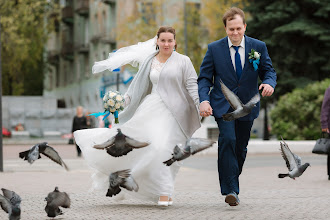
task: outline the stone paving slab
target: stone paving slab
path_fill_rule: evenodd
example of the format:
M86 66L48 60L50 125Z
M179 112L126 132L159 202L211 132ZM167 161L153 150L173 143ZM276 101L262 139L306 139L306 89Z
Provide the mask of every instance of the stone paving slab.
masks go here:
M277 173L286 171L284 165L246 168L240 178L241 190L240 196L241 204L236 207L230 207L224 203L224 197L220 196L217 170L205 170L182 167L176 180L176 186L173 206L166 208L159 207L154 203L131 199L117 201L113 198L105 197L105 192L90 193L89 189L91 185L90 172L83 159L67 159L66 162L71 169L68 173L60 166L46 159L37 161L34 165L30 165L23 161L13 159L5 161L5 172L0 174L0 187L11 189L17 192L22 198L22 219L48 219L44 210L46 204L44 197L57 186L60 190L69 193L72 201L72 207L68 209L63 209L64 214L54 219L192 219L323 219L329 219L330 213L330 182L325 174L325 167L317 165L308 168L304 175L296 180L286 179L277 179ZM7 219L7 214L0 210L0 219Z

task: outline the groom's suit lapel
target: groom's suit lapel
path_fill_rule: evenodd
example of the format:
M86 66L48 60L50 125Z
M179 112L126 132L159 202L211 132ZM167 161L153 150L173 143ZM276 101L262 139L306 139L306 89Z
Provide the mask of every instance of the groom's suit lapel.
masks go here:
M228 37L226 37L222 42L221 48L222 46L222 51L224 51L224 56L225 64L229 67L230 73L236 80L238 80L233 64L231 58L228 42Z

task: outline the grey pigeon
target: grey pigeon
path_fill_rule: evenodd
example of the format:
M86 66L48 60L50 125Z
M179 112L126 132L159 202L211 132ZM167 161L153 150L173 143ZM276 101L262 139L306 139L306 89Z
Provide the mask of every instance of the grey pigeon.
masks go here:
M280 142L281 148L281 152L282 156L286 163L289 173L285 174L278 174L279 179L280 178L289 177L295 180L295 178L301 176L305 171L310 164L308 163L301 165L301 158L295 154L291 152L291 151L288 146L282 138L283 142L284 143Z
M55 217L63 214L59 207L68 208L70 208L71 202L71 201L67 193L63 192L60 192L57 187L56 186L54 191L49 193L47 197L46 196L45 201L47 201L47 206L46 204L45 210L47 214L48 217Z
M5 212L9 214L9 220L18 220L20 219L21 211L20 206L21 200L20 196L13 191L12 191L2 188L3 195L0 195L0 204L2 208Z
M129 137L122 133L121 129L117 129L118 133L113 137L107 141L102 144L97 145L93 145L95 149L106 149L107 153L112 156L115 157L119 157L125 155L131 151L135 148L141 148L145 147L149 145L149 143L145 142L140 142Z
M245 116L248 115L260 100L260 96L258 92L254 97L252 97L250 101L244 105L234 92L233 93L220 79L221 89L223 94L226 99L234 110L235 111L222 115L224 121L231 121Z
M47 142L43 142L35 145L33 147L26 151L22 152L19 153L19 157L25 160L29 160L27 161L31 164L38 159L40 159L41 158L40 153L46 156L55 162L62 166L64 166L65 169L68 170L68 167L67 166L61 158L56 150L52 147L47 144Z
M193 155L199 152L212 146L215 142L211 140L200 138L189 138L186 142L184 147L183 148L182 144L177 144L174 148L174 150L172 154L172 158L168 160L163 162L165 165L169 166L176 161L180 161L187 158L191 155Z
M130 191L134 191L137 192L139 188L138 184L135 181L131 175L129 169L125 169L127 170L123 170L115 172L110 174L109 179L109 187L106 196L112 197L120 193L121 192L121 188L119 187L122 187Z

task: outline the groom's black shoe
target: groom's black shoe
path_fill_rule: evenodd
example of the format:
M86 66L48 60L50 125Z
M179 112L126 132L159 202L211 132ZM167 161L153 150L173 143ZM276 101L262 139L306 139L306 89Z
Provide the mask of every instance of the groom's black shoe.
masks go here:
M231 193L226 195L225 202L229 204L231 206L235 206L239 205L240 199L239 201L238 195L234 192Z

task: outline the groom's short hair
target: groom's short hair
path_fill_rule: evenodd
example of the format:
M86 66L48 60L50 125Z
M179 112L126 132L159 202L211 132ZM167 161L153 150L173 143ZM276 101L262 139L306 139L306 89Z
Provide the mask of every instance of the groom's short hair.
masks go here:
M245 23L245 15L243 11L244 10L240 10L242 9L235 7L231 7L233 8L228 9L224 14L222 19L225 27L226 27L226 23L228 19L229 21L234 19L235 15L238 15L242 17L243 23L244 25Z

